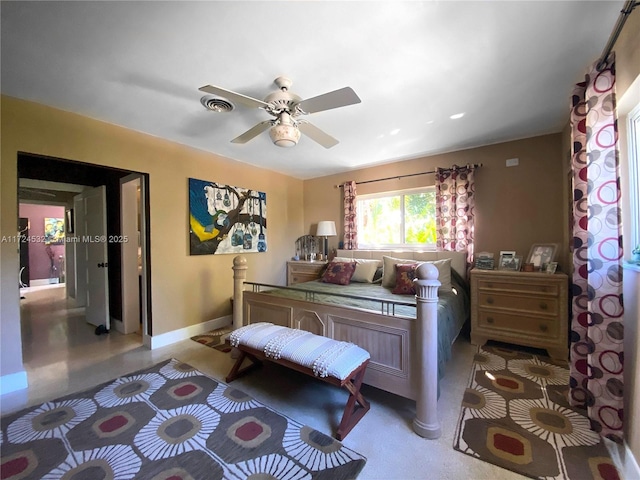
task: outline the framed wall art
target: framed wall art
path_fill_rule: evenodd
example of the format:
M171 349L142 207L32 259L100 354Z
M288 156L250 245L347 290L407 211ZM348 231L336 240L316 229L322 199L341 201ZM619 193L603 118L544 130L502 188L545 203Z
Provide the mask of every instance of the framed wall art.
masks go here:
M64 218L44 217L44 243L47 245L54 244L63 244L65 240L65 225Z
M266 196L264 192L207 181L189 178L189 231L191 255L248 253L253 252L267 252L267 211Z

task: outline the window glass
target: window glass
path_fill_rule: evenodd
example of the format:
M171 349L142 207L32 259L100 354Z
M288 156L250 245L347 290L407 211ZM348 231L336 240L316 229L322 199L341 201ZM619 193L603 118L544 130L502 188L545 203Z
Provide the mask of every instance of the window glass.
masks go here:
M629 165L629 201L631 224L632 248L640 247L640 103L630 113L628 117L629 153L628 161Z
M435 187L428 187L423 189L365 195L358 196L357 214L358 218L358 248L368 248L409 247L428 249L435 248L436 238L435 199Z

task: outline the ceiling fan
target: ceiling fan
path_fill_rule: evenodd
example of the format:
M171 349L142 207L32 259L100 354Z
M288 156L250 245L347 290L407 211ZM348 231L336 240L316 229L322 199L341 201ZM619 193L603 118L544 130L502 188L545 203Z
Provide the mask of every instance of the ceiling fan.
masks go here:
M52 197L56 197L56 194L52 192L35 188L27 187L23 187L19 186L19 195L33 196Z
M281 76L273 81L280 89L269 94L263 101L216 86L208 85L199 88L200 91L220 96L248 107L263 109L274 118L259 123L230 142L244 144L268 129L271 138L274 144L281 147L294 147L298 142L301 132L325 148L331 148L340 142L300 116L360 103L360 99L350 87L346 87L304 100L297 95L289 91L292 82L289 78ZM201 101L206 107L205 96Z

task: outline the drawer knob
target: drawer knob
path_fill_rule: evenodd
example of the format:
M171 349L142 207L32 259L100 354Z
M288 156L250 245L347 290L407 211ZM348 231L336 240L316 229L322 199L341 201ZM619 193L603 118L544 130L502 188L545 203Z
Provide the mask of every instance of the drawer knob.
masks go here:
M548 330L548 326L544 324L541 324L539 327L542 332L546 332Z
M487 319L487 323L491 323L490 324L494 323L494 318L492 317L488 317Z
M541 310L546 310L548 309L548 305L544 302L541 302L539 305Z
M492 297L488 297L486 301L487 301L487 303L491 305L492 303L493 305L494 301Z

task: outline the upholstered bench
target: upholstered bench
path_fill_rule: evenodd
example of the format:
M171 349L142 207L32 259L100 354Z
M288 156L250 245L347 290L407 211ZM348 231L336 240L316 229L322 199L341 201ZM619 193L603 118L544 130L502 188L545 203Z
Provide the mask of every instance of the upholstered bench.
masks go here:
M368 401L364 399L360 389L370 356L368 352L352 343L335 340L301 330L275 325L271 323L262 322L245 326L233 331L227 339L227 343L239 350L240 354L225 380L230 382L261 364L261 360L267 360L320 379L331 384L346 388L350 393L336 436L339 441L347 435L370 408ZM242 364L245 359L249 359L252 363L242 369Z

